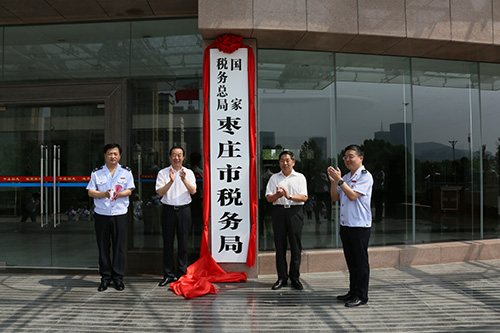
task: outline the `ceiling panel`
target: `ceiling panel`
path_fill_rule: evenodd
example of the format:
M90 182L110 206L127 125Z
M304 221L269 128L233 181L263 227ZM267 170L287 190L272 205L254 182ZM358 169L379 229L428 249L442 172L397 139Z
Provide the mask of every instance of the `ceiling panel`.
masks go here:
M32 23L43 22L60 21L62 16L49 4L43 0L1 0L0 4L3 8L11 13L20 19L24 23L28 22Z
M181 0L183 1L175 0L149 0L149 3L155 15L174 15L179 16L183 15L188 16L192 16L197 15L198 11L198 0Z
M110 17L131 17L150 16L154 15L147 0L97 0L99 4Z
M82 19L86 20L93 19L104 19L108 18L108 16L101 6L94 0L80 0L76 1L60 0L44 0L59 12L65 19L70 20L75 19L79 20Z
M59 22L84 21L89 21L117 19L126 19L148 17L156 17L161 18L187 16L196 16L198 11L198 0L0 0L0 25Z
M15 15L13 13L2 7L0 7L0 23L7 24L9 24L22 23L21 19Z

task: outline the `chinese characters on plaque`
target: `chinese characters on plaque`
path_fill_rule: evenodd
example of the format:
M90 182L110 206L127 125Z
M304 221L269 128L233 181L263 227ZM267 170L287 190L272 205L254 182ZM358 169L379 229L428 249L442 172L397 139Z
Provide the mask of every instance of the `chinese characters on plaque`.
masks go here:
M248 49L241 48L230 54L221 52L216 48L210 50L210 175L211 199L210 203L211 215L211 250L212 256L216 262L246 263L248 248L251 228L250 215L250 154L249 131L249 101L248 78Z

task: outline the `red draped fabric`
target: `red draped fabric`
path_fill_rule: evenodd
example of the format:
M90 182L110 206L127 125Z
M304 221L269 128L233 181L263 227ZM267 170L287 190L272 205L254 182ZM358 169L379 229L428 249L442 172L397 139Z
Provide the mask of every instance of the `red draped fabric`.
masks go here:
M213 259L209 250L210 197L210 117L209 113L210 55L210 49L218 47L216 43L205 48L203 64L203 96L204 102L203 123L204 133L203 137L204 155L204 187L203 214L204 228L202 233L200 257L196 262L188 267L187 274L183 276L177 281L172 283L169 287L178 295L182 295L188 298L200 296L210 293L218 293L212 282L242 282L247 280L247 273L226 273ZM256 163L256 129L255 106L255 62L252 48L244 45L238 46L248 49L248 77L249 97L250 173L250 220L251 226L246 265L252 268L255 264L256 242L257 188ZM240 44L242 37L237 37Z
M246 282L247 278L247 274L243 272L241 273L226 273L215 261L209 252L207 252L194 263L188 267L186 275L183 275L178 281L171 283L170 288L178 295L182 295L187 299L211 293L217 293L217 290L212 283L225 282Z

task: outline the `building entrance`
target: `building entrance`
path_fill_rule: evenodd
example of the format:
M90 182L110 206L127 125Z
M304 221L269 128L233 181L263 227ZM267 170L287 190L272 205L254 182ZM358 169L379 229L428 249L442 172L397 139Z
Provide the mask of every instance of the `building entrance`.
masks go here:
M87 195L86 187L91 170L103 162L102 148L104 143L104 108L97 104L86 105L26 106L7 106L0 110L0 152L2 156L0 163L0 265L20 267L69 268L97 268L97 254L93 225L92 206L93 202Z

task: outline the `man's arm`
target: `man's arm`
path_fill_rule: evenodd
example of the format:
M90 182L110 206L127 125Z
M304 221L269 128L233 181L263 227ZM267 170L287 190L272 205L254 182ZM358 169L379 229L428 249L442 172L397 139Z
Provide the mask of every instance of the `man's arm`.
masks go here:
M94 198L104 198L108 197L109 199L109 192L103 192L95 190L88 190L88 196Z
M132 190L130 189L126 189L128 190L125 190L118 192L117 197L116 195L117 198L130 196L132 194Z
M159 187L156 191L158 194L159 195L162 197L166 194L171 187L175 179L175 174L174 174L172 169L170 169L169 176L169 181L163 186ZM163 184L164 180L164 177L162 172L160 171L158 174L157 183L161 184L159 185Z
M342 179L341 176L341 172L338 166L335 170L331 165L327 170L328 175L331 182L331 197L333 201L338 201L340 197L339 196L337 188L338 184ZM348 185L344 181L340 186L339 186L344 193L350 201L354 201L362 195L362 193L356 192Z
M190 194L193 195L196 193L196 188L195 183L191 183L188 179L188 177L186 173L183 168L180 173L180 176L181 180ZM190 173L192 180L195 181L195 179L194 174Z
M340 187L342 190L346 195L350 201L354 201L362 195L364 194L355 191L348 185L344 182Z
M173 181L169 181L166 185L160 188L156 191L161 197L166 194L172 185L173 183Z

